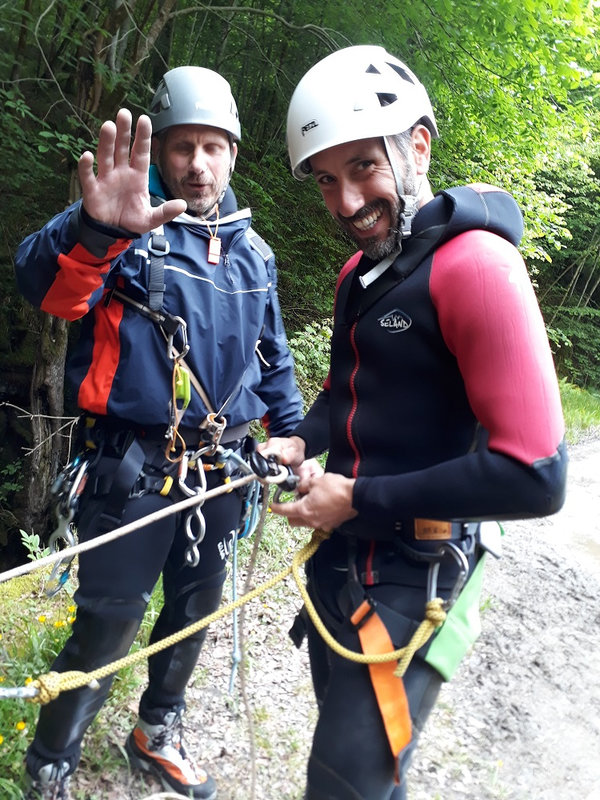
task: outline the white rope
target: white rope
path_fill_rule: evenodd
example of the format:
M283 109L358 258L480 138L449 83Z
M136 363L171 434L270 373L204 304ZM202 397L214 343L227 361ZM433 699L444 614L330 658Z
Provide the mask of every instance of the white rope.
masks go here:
M263 479L258 477L255 473L249 474L195 496L187 498L132 522L108 532L88 541L58 551L50 555L13 569L0 573L0 584L12 579L29 573L80 553L87 551L128 534L140 528L178 512L201 504L206 500L230 492L255 480L267 485L281 483L286 480L289 474L287 468L280 466L280 474L276 476L269 476Z

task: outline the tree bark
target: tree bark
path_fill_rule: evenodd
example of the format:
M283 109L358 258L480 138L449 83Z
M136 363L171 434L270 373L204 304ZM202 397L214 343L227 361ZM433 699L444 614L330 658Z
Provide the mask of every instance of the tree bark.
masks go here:
M41 314L41 328L39 346L33 370L30 399L32 436L33 443L28 472L27 493L27 510L25 522L28 531L45 535L53 529L55 523L50 512L50 489L57 474L66 461L68 452L68 439L59 433L64 418L64 373L68 333L68 323L64 320L45 314Z

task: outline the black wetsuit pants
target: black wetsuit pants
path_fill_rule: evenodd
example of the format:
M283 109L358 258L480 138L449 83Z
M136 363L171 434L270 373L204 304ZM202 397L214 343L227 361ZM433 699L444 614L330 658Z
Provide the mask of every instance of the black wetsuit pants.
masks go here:
M202 509L206 522L206 533L199 547L200 559L197 567L186 566L185 512L167 517L126 536L79 555L78 587L75 597L78 609L71 636L52 666L53 671L92 670L127 655L138 630L154 587L162 573L165 602L151 634L151 642L163 639L211 613L219 606L226 573L226 560L240 521L242 498L236 491L207 500ZM34 739L27 753L28 772L36 775L40 766L50 761L68 761L72 772L79 761L83 735L103 704L109 692L112 677L100 681L100 689L85 688L63 692L57 699L42 707ZM140 716L151 724L159 723L167 711L184 708L184 693L206 635L206 629L151 657L148 661L149 683L140 701ZM123 525L173 503L171 499L152 492L127 500L122 516ZM80 542L97 536L99 516L103 506L102 497L86 497L84 493L78 527ZM221 482L220 471L208 472L208 490ZM107 459L100 459L94 473L116 467Z
M391 752L371 682L368 667L333 654L309 620L307 630L312 677L319 710L308 766L305 800L404 800L406 796L406 775L419 733L435 703L442 681L442 677L417 654L413 659L403 680L410 708L414 740L400 753L398 767L400 785L395 784L395 760ZM338 641L347 648L360 652L359 637L349 619L355 599L348 596L347 573L336 569L318 554L308 566L308 590L323 620ZM391 637L395 647L405 646L424 616L426 571L423 567L424 584L420 587L383 583L368 587L368 594L377 604L377 610ZM394 572L392 564L388 564L388 572Z

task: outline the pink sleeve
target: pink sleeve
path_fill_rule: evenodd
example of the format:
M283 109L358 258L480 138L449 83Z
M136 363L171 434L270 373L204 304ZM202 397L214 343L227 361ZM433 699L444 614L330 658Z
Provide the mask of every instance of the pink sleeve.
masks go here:
M476 417L489 432L489 449L509 455L529 465L554 454L564 434L564 424L556 375L544 324L524 262L516 249L501 237L485 231L475 230L459 235L442 246L434 255L430 280L430 290L445 342L455 356L464 379L469 400Z

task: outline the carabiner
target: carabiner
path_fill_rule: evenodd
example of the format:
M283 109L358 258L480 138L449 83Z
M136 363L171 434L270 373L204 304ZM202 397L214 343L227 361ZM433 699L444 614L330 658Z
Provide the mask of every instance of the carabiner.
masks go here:
M174 347L174 333L169 333L167 336L167 353L170 360L174 360L184 358L188 353L190 348L187 336L187 324L185 320L178 316L174 316L173 321L179 324L175 332L180 331L182 342L182 348L179 353Z
M59 520L57 527L50 537L48 544L51 553L58 552L60 548L58 543L60 539L64 540L67 547L73 547L76 543L72 527L72 521L74 514L74 507L71 507L67 516L63 516L57 511L57 516ZM46 596L50 598L57 594L67 581L70 569L74 556L68 556L55 563L46 584L45 591Z
M287 478L282 482L277 484L273 497L273 501L277 503L281 502L281 495L284 493L295 493L300 479L299 476L292 472L290 467L286 467L289 473Z
M458 567L458 574L450 595L443 603L444 610L448 611L455 603L466 582L469 571L469 563L464 553L457 545L452 542L445 542L438 547L437 554L441 557L431 564L428 571L427 590L427 597L429 602L437 597L437 584L440 565L445 555L447 554L453 557Z

